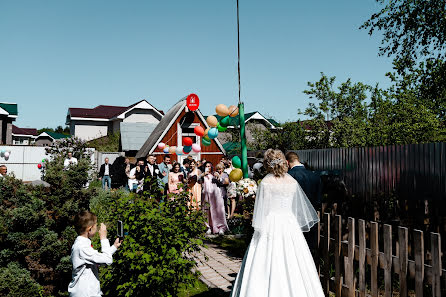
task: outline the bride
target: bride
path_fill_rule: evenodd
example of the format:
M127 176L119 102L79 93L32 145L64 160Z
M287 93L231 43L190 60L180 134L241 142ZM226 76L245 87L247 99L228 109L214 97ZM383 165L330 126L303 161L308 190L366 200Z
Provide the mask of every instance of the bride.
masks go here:
M262 181L258 189L256 198L252 225L255 231L242 263L240 271L236 279L231 293L231 297L286 297L297 296L301 297L324 296L316 268L313 259L302 232L308 232L312 226L318 222L318 216L302 189L292 176L287 174L288 165L283 154L280 150L269 149L264 154L264 166L268 169L268 174Z

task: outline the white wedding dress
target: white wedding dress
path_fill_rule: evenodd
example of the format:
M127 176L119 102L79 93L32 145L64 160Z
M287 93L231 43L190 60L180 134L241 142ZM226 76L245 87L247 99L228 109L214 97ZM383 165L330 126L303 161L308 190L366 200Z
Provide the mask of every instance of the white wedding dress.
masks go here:
M277 178L270 173L262 181L257 191L252 224L255 230L253 237L244 257L239 274L236 279L231 293L231 297L287 297L295 296L303 297L324 296L316 268L311 254L302 231L309 231L312 226L318 222L318 216L299 184L288 173L283 177Z

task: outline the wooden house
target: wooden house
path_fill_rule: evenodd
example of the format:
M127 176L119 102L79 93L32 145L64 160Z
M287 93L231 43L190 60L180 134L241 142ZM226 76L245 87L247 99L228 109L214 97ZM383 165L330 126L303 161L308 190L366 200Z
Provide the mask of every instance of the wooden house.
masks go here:
M193 142L201 144L201 152L197 153L189 153L194 159L211 161L214 165L218 163L225 154L225 150L219 140L215 139L211 141L211 145L205 147L201 142L201 137L194 134L194 128L199 125L205 129L209 127L199 109L193 112L188 110L186 103L186 97L174 105L164 116L143 145L136 155L137 158L141 157L145 157L149 154L154 154L157 159L157 163L161 163L165 154L163 151L158 148L158 144L162 142L170 146L183 146L183 138L188 137L192 138ZM179 156L170 154L172 162L176 161L181 162L189 155L184 154Z

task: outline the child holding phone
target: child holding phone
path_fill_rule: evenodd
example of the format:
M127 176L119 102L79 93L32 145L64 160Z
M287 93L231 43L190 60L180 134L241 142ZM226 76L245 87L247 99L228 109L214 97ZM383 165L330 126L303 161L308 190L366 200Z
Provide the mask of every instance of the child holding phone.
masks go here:
M75 217L75 228L78 235L72 247L71 254L71 261L73 266L72 279L68 287L68 292L71 297L101 296L102 292L100 288L98 265L111 265L113 261L112 255L118 249L121 243L118 237L111 247L107 237L107 228L102 222L98 232L101 240L101 248L102 252L95 250L92 246L90 238L94 236L97 230L97 216L88 211L82 211Z

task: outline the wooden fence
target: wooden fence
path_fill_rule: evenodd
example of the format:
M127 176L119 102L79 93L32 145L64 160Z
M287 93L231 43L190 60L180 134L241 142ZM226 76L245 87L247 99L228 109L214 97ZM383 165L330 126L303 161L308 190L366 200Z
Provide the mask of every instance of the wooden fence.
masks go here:
M333 292L336 296L370 296L375 297L380 296L391 297L398 291L400 297L413 296L419 297L424 296L439 297L446 292L446 270L442 269L441 260L441 246L440 233L430 233L429 241L426 245L429 249L425 248L425 236L421 230L413 230L410 235L408 228L398 226L396 230L392 230L392 226L387 224L381 225L376 222L367 222L360 219L348 218L347 226L342 225L342 216L336 215L332 223L330 214L326 213L319 224L319 252L320 263L316 263L319 269L321 280L326 296ZM343 227L347 229L345 236L343 236ZM397 238L392 239L395 233Z

